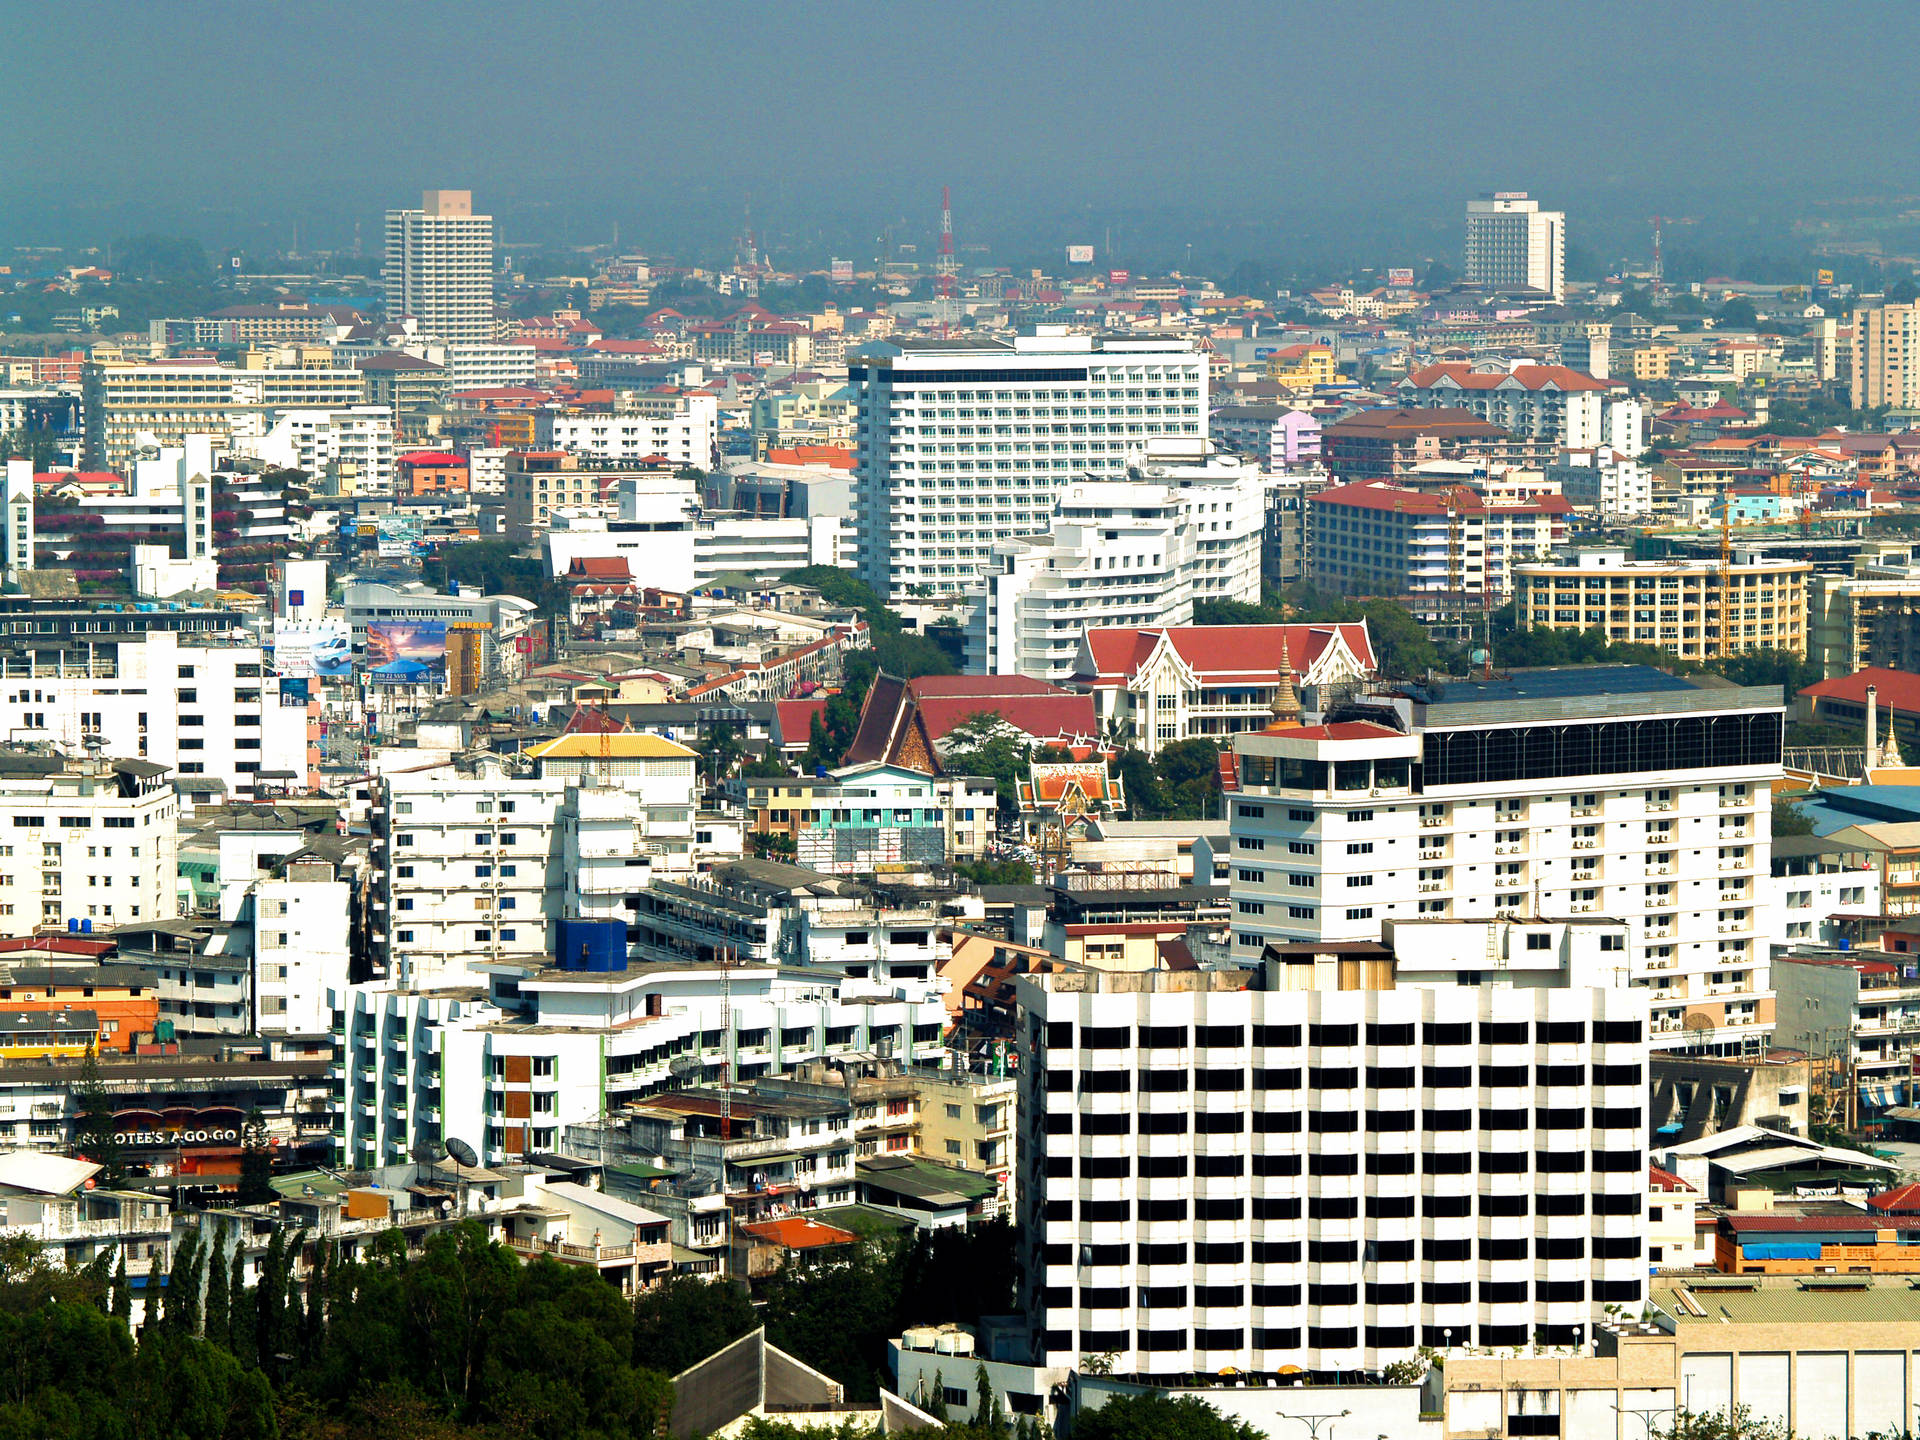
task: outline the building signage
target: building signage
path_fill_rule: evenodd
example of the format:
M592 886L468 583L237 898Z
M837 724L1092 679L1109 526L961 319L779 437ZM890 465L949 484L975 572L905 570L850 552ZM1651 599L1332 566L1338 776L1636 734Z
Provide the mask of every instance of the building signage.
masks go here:
M140 1130L119 1132L116 1137L119 1143L126 1146L169 1148L208 1145L238 1145L241 1140L241 1132L237 1127L215 1125L175 1130Z
M1393 288L1411 288L1414 283L1414 272L1412 268L1397 267L1388 269L1387 273L1388 285Z
M1092 264L1095 252L1093 245L1083 244L1076 244L1067 246L1067 260L1069 264Z

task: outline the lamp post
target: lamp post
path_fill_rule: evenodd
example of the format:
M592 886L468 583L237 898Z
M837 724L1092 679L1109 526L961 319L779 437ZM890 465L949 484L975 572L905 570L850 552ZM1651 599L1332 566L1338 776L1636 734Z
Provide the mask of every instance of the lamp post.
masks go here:
M1641 1419L1645 1430L1646 1440L1653 1440L1652 1424L1654 1416L1675 1413L1673 1406L1639 1408L1635 1407L1621 1407L1616 1402L1614 1406L1618 1414L1633 1414Z
M1326 1436L1331 1440L1334 1430L1333 1422L1351 1415L1350 1408L1341 1411L1310 1415L1291 1414L1285 1417L1306 1425L1311 1440L1319 1440L1321 1423L1327 1423Z

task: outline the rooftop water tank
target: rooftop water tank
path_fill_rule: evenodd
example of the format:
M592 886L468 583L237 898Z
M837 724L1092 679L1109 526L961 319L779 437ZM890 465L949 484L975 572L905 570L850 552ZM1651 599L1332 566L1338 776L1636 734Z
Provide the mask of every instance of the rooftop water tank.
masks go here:
M615 972L623 970L626 964L626 927L623 921L615 919L562 918L558 922L556 961L559 968L572 971Z

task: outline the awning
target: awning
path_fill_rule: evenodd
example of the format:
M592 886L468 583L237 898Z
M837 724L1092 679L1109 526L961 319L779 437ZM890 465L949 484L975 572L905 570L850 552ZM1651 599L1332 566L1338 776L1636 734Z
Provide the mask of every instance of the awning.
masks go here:
M1897 1105L1885 1109L1884 1118L1902 1121L1920 1123L1920 1107Z
M1663 1135L1673 1134L1681 1132L1685 1126L1680 1122L1669 1122L1657 1128L1657 1133Z
M1859 1087L1859 1097L1865 1103L1880 1107L1905 1104L1905 1083L1897 1081L1880 1082L1862 1082Z
M1816 1242L1778 1242L1744 1243L1740 1246L1742 1259L1765 1260L1817 1260L1821 1257L1822 1245Z

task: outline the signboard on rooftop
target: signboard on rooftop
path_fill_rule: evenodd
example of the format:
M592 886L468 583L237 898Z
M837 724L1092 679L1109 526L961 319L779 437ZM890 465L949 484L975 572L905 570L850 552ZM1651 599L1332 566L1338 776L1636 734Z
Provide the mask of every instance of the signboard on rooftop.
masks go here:
M1092 264L1095 252L1093 245L1081 244L1075 244L1067 246L1067 263L1072 264Z

